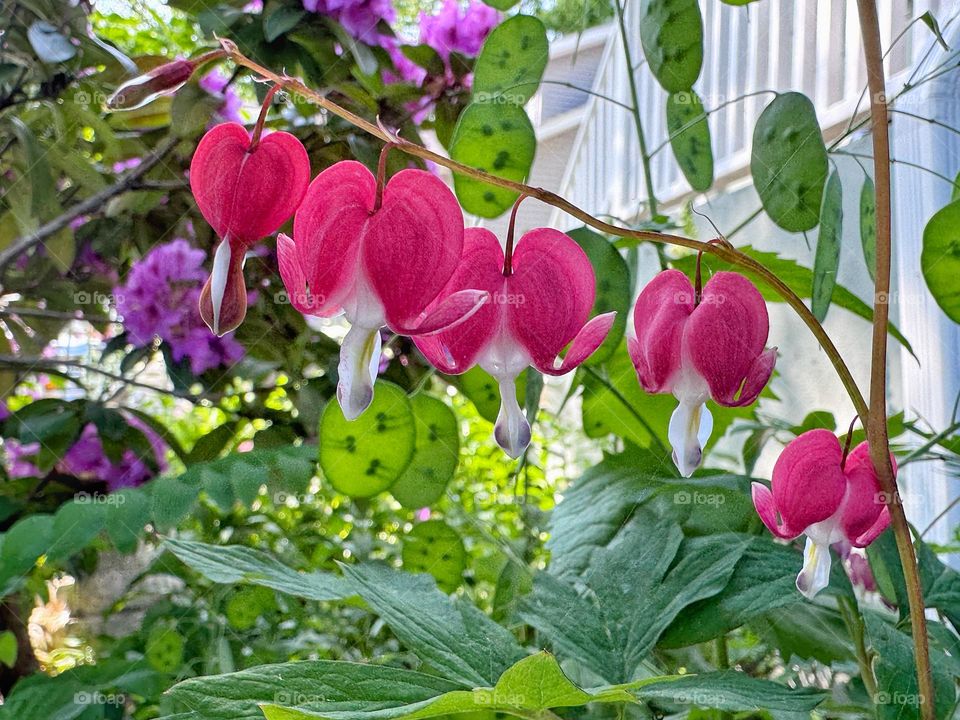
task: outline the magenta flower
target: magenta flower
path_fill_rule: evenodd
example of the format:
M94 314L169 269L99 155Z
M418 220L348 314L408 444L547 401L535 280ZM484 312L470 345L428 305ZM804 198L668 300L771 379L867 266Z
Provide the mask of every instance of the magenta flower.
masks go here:
M379 23L392 23L396 18L396 13L390 0L303 0L304 10L325 15L339 22L351 36L369 45L378 45L383 37L379 31Z
M588 320L595 298L595 276L586 254L570 237L556 230L541 227L524 234L513 253L508 249L506 257L495 235L487 229L471 228L465 232L463 259L444 291L451 294L468 287L488 291L491 301L464 323L433 336L414 338L415 343L434 366L446 374L461 374L476 364L492 375L500 385L501 405L493 436L509 457L519 457L530 442L531 429L516 399L515 380L530 364L548 375L563 375L578 366L600 346L614 321L615 313L607 313ZM570 348L561 361L557 356L569 343Z
M673 450L673 458L683 477L689 477L702 461L702 449L712 433L713 419L704 402L711 398L720 405L731 407L745 406L754 402L772 375L777 349L765 349L768 333L768 315L762 296L749 280L737 273L717 272L706 284L699 299L687 277L679 270L667 270L658 274L641 292L634 310L635 338L628 338L628 349L642 387L649 393L673 393L679 403L671 418L668 434Z
M441 57L449 64L449 57L452 52L471 57L477 56L488 34L499 22L500 16L497 10L479 1L471 1L466 8L462 8L457 0L445 0L441 10L435 15L420 14L420 41L436 50Z
M305 192L310 176L310 164L305 148L295 136L285 132L273 132L260 138L258 125L253 139L243 126L235 123L223 123L208 131L200 141L192 159L190 169L190 185L199 209L221 240L215 254L212 272L200 295L200 314L215 335L223 335L239 326L246 314L247 300L243 274L244 257L248 248L259 240L275 232L293 214Z
M243 118L240 111L243 103L241 99L230 85L230 77L218 68L214 68L200 79L199 86L207 93L223 101L216 113L214 122L226 122L243 123Z
M756 481L752 486L753 502L764 524L773 534L782 539L793 539L804 533L807 537L804 554L804 565L797 579L797 588L810 599L828 584L831 564L829 545L845 541L858 548L866 547L889 525L890 519L870 456L867 442L861 443L846 458L837 438L827 429L815 429L802 434L787 445L775 464L770 489Z
M311 184L294 219L294 240L280 233L277 243L279 269L292 305L306 315L328 317L344 312L351 326L341 346L337 395L346 418L356 419L370 404L381 357L381 329L385 324L393 333L414 336L435 332L463 320L478 309L487 298L482 291L466 290L443 297L433 305L460 262L464 234L462 210L452 192L434 174L410 168L394 175L381 191L372 173L358 161L342 161L323 171Z

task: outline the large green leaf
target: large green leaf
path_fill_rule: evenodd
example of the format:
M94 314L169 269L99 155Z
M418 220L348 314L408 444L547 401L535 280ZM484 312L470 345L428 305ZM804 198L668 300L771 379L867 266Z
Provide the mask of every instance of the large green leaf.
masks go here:
M328 402L321 419L319 434L319 462L324 475L338 492L355 497L370 497L386 490L402 475L413 458L416 440L416 430L412 406L404 391L396 385L378 380L375 386L373 401L360 417L352 421L347 420L337 402Z
M468 687L488 686L493 684L503 671L523 656L523 651L509 631L494 622L465 598L453 600L437 589L433 578L425 575L413 575L375 564L344 565L344 571L358 593L391 628L398 638L424 662L445 677Z
M581 227L567 233L583 249L591 263L596 280L596 294L591 316L612 311L617 311L617 317L605 340L587 361L591 365L602 363L615 351L623 337L628 318L632 293L629 268L617 248L604 236L586 227Z
M836 284L841 247L842 233L842 187L839 175L835 170L827 180L820 217L820 227L813 269L813 283L811 293L811 312L822 322L826 316Z
M796 232L810 230L818 224L824 187L828 171L827 154L813 104L802 93L788 92L777 96L761 114L754 129L751 168L754 184L766 212L775 223L786 230Z
M539 19L526 15L515 15L494 28L485 41L474 68L472 98L474 102L508 103L523 106L537 90L549 57L549 46L545 27Z
M693 645L721 636L762 614L797 602L800 597L795 585L797 573L802 562L801 556L794 550L763 537L752 538L741 557L727 586L715 596L690 605L671 625L660 640L660 646L671 648Z
M431 505L443 496L448 483L454 476L459 458L460 431L456 416L449 406L440 400L421 393L412 398L412 407L416 428L415 453L410 463L397 481L391 486L390 491L394 498L405 507L414 509Z
M189 679L174 686L169 692L172 699L191 711L185 717L197 720L262 720L261 705L270 704L296 706L302 709L323 708L340 711L363 712L427 702L442 694L457 690L460 686L444 679L408 670L375 665L320 660L260 666L230 674Z
M553 642L559 653L581 663L608 682L628 682L635 679L637 670L663 632L688 605L718 593L727 585L737 562L749 543L749 537L730 534L684 539L681 527L672 519L638 508L607 546L595 550L580 580L586 591L579 591L553 575L541 574L535 578L533 592L521 602L519 615Z
M662 87L670 93L690 90L700 74L703 58L703 27L698 0L642 0L640 8L640 40L650 69Z
M773 273L801 298L810 298L813 281L813 272L795 261L781 257L775 253L756 250L745 245L737 250L756 260ZM723 270L737 271L751 279L767 302L782 302L783 298L777 293L756 273L733 265L712 256L704 255L702 259L703 268L711 273ZM840 284L833 289L832 304L847 310L869 322L873 319L873 308ZM692 276L695 264L695 257L691 256L674 261L673 265ZM903 345L913 355L912 346L895 325L889 323L889 334Z
M531 169L536 147L536 136L532 125L523 108L511 103L475 103L470 104L459 117L451 142L450 151L452 159L467 165L513 181L524 181ZM454 174L454 183L457 196L464 210L484 218L496 218L512 206L519 194L460 174Z
M676 161L688 182L694 190L702 192L708 190L713 183L714 165L711 143L711 136L706 113L701 99L692 91L686 90L666 96L666 123L671 145Z
M164 546L191 568L213 582L224 584L248 584L266 587L291 595L318 601L339 600L355 594L347 580L334 574L320 571L299 572L284 565L270 555L252 548L236 545L214 545L179 539L167 539Z
M960 323L960 200L952 202L933 215L924 227L921 260L921 268L928 287L937 303L950 319Z

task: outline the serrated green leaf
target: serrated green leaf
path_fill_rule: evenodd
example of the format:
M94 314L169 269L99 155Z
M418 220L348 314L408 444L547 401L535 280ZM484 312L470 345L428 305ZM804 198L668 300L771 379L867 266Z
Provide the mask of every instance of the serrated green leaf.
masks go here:
M842 234L842 187L839 175L835 170L829 177L824 194L820 217L820 227L814 263L811 296L811 310L816 318L822 322L827 314L836 284L840 257Z
M522 107L511 104L475 103L470 104L460 115L451 141L450 152L452 159L469 166L486 171L494 175L519 182L525 180L530 171L536 147L536 135L529 119ZM460 174L454 174L454 183L456 194L464 210L481 217L492 218L499 216L513 205L519 194Z
M813 229L819 221L823 192L828 173L828 159L815 109L810 100L801 93L789 92L778 95L764 110L754 129L751 162L751 174L765 211L777 225L792 233Z

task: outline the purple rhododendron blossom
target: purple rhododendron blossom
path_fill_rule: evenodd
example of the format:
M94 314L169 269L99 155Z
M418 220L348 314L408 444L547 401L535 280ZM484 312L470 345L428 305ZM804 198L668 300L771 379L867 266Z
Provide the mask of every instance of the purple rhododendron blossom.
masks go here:
M150 345L157 336L169 344L174 360L189 359L191 370L195 375L215 367L234 362L243 356L243 347L232 338L215 336L205 326L199 312L199 298L202 284L208 275L203 267L206 255L203 251L193 247L185 239L177 239L169 243L159 245L132 267L124 284L115 290L117 309L124 319L124 324L132 343L141 346Z
M498 11L483 3L475 0L463 9L457 0L445 0L441 10L435 15L420 14L420 40L434 49L447 61L453 52L472 57L478 54L487 36L500 20Z
M109 491L139 486L156 474L151 464L130 449L125 450L119 461L114 463L106 455L95 424L91 423L85 426L79 438L56 466L57 471L84 480L105 482ZM4 441L7 472L10 478L35 477L43 474L32 461L41 448L38 442L22 444L12 438ZM158 435L145 425L134 418L127 418L131 425L144 433L152 448L156 468L160 471L166 470L165 445Z
M395 21L396 15L390 0L303 0L303 5L306 10L328 16L339 22L351 36L370 45L379 45L384 36L379 33L378 26L381 21L389 23Z

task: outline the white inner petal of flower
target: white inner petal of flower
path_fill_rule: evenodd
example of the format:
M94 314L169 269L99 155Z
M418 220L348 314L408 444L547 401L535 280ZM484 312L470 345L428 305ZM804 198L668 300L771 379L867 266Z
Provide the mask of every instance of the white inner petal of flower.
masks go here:
M354 420L369 406L373 398L373 387L378 374L382 345L380 330L385 325L385 314L381 303L362 275L357 278L357 284L344 304L346 319L352 324L342 342L338 368L339 380L336 395L346 419Z
M709 387L704 378L694 371L683 367L672 391L678 401L678 405L671 417L668 429L668 437L673 449L673 459L682 476L689 477L700 465L703 454L702 450L711 435L713 427L713 417L704 404L709 397Z
M494 436L498 444L511 458L518 458L530 443L531 435L531 428L516 398L515 379L530 365L531 359L524 348L502 327L496 337L481 354L478 360L480 367L493 376L498 382L501 399L500 409L494 430Z
M213 329L213 334L220 336L219 323L223 298L227 282L232 255L229 239L225 237L218 246L215 253L211 277L211 294Z
M841 519L846 499L846 495L837 510L831 517L807 527L804 531L807 537L804 554L804 565L796 580L798 590L810 600L828 585L831 566L830 546L844 539L841 523Z

